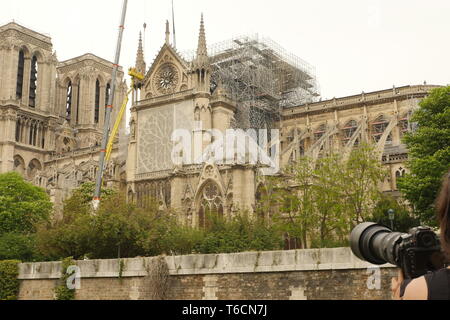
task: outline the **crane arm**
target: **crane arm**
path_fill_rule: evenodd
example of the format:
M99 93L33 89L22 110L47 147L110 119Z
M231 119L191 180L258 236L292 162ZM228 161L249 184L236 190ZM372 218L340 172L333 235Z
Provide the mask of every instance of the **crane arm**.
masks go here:
M121 108L119 112L113 128L110 135L106 150L105 162L108 162L110 158L112 151L114 141L120 127L121 122L125 113L127 105L129 100L129 96L130 94L134 89L132 86L128 91L123 101Z

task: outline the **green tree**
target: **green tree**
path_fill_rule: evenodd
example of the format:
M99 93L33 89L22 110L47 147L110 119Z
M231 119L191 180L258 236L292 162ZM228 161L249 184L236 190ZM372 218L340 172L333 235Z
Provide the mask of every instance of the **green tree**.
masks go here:
M411 172L398 180L398 187L408 201L412 204L414 211L419 217L421 223L436 226L436 222L433 204L437 196L438 191L441 184L441 179L444 174L450 168L450 86L438 88L431 91L428 97L421 101L420 107L412 116L411 121L416 129L405 135L404 140L408 148L410 157L407 166Z
M39 260L40 257L37 253L35 242L35 234L24 234L13 232L11 233L5 233L0 236L0 260L8 260L21 259L21 261L27 261L27 262Z
M370 220L377 223L382 224L390 228L391 228L391 222L389 219L388 212L391 208L394 212L394 222L393 220L394 231L402 232L406 233L410 229L419 225L418 219L413 216L409 209L407 205L399 203L396 199L389 195L383 195L379 202L376 205L374 209L373 214Z
M314 233L312 239L316 246L325 246L333 238L337 236L341 238L347 231L350 217L346 208L345 200L343 202L342 186L345 181L345 164L340 156L336 154L331 155L318 159L315 167L313 180L314 208L314 217L313 221L317 231L317 237Z
M52 210L52 204L46 192L41 188L35 186L27 182L17 173L13 172L0 174L0 234L9 233L13 232L26 234L35 232L35 228L36 224L42 221L48 221Z
M276 177L266 178L267 189L272 191L267 193L266 198L263 202L266 206L263 210L271 212L273 226L283 234L291 239L295 239L298 247L307 248L309 234L313 225L314 214L313 216L314 196L312 185L313 181L314 163L311 158L303 157L287 167L286 167L282 176Z
M63 213L61 219L39 223L36 238L36 245L40 253L45 256L47 260L58 260L70 256L81 258L91 253L94 239L93 233L97 232L93 228L95 224L91 204L95 185L92 183L85 183L73 191L71 196L64 201ZM103 199L101 207L117 194L114 190L108 189L102 189Z
M379 190L379 186L387 175L381 164L373 147L367 144L361 144L346 157L336 154L330 154L316 160L306 157L300 159L285 169L284 177L278 178L271 183L277 185L274 192L267 194L271 199L263 202L274 206L265 210L278 211L274 218L275 225L290 236L300 241L300 245L305 249L309 244L315 247L334 246L346 245L349 232L354 225L367 220L371 217L375 206L381 198L382 194Z
M387 173L374 149L373 145L363 143L352 150L344 165L340 180L342 193L342 198L351 217L349 227L351 228L360 223L367 221L372 214L375 206L382 197L379 187L387 176ZM347 232L351 231L348 228Z
M124 258L145 255L146 251L142 244L142 240L148 237L154 231L157 217L154 208L146 210L138 210L133 204L127 203L124 196L120 194L115 194L103 200L95 214L89 210L89 206L82 203L77 205L74 199L68 199L69 208L76 208L73 212L66 208L62 219L51 224L41 225L37 235L37 244L41 253L51 259L59 259L69 256L79 259L86 257L107 259L112 258L117 258L120 249L120 256Z
M37 253L35 245L35 238L36 226L40 223L49 221L52 208L52 204L46 192L41 188L35 186L25 181L18 173L12 172L0 175L0 260L5 259L15 259L25 261L35 261L41 258Z

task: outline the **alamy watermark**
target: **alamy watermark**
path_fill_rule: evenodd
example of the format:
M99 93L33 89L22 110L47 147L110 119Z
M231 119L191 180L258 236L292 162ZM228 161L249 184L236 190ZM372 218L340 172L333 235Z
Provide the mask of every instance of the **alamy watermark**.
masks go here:
M264 129L257 130L253 129L244 130L240 129L229 129L224 132L216 129L204 130L200 129L192 131L185 129L178 129L173 132L171 139L173 143L173 147L171 157L173 164L177 166L186 165L207 163L224 164L243 164L260 165L263 175L272 175L277 173L280 168L280 139L279 130L275 129L270 130Z
M369 276L367 280L367 288L370 290L381 290L381 268L377 266L372 266L368 268L367 267L367 272L366 272Z
M69 290L77 290L81 289L81 268L75 265L72 265L67 268L66 274L69 275L66 281L66 285Z

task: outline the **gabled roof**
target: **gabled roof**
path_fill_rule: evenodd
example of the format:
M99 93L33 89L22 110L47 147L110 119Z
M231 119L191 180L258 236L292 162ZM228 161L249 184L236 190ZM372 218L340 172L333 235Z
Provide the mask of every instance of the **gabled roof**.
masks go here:
M47 44L51 44L51 37L48 35L34 31L34 30L27 28L13 21L11 22L6 24L2 26L0 26L0 33L4 32L8 30L14 30L28 35L47 43Z
M88 60L92 60L100 62L105 64L106 65L110 66L114 63L110 61L100 57L94 54L90 53L85 53L85 54L69 59L65 60L60 62L60 64L64 64L67 65L75 63L81 61Z
M165 43L161 48L158 54L154 60L150 68L146 74L144 80L142 81L147 82L147 79L148 80L155 69L158 61L161 59L166 51L169 51L184 68L187 69L189 68L189 63L181 57L181 55L169 44Z
M63 61L59 62L57 67L58 69L62 68L85 61L89 60L93 61L110 68L113 68L113 62L107 60L91 53L86 53L86 54ZM123 67L121 66L120 65L118 69L119 73L123 73Z

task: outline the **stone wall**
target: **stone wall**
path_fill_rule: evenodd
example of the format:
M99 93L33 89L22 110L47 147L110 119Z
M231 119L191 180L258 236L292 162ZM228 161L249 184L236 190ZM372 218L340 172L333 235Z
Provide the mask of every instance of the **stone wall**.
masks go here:
M390 286L391 278L396 275L396 270L393 266L385 265L373 270L374 266L361 261L352 254L349 248L337 249L302 250L224 254L177 256L164 257L170 273L165 299L178 300L265 300L280 299L284 300L347 299L390 299ZM154 278L151 270L158 258L123 259L121 273L118 260L95 260L77 261L81 274L80 287L76 292L76 298L80 300L150 300L154 295ZM21 280L20 299L29 300L44 300L53 298L53 288L57 285L61 270L60 262L21 264L19 279Z

